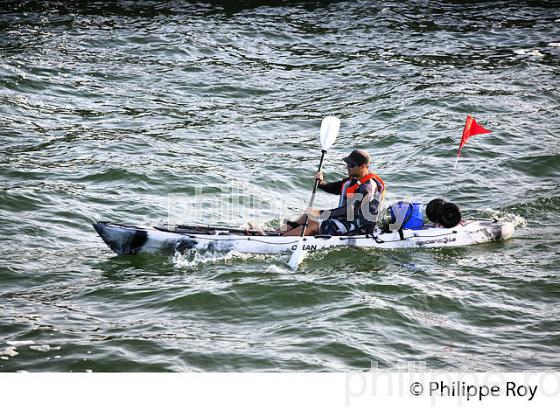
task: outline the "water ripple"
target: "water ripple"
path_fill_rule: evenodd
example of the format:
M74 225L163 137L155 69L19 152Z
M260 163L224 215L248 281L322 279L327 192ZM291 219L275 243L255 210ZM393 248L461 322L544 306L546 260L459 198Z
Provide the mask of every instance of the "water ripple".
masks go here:
M195 2L12 2L0 12L0 218L3 233L0 237L0 370L5 371L332 371L395 367L404 360L425 361L429 369L520 371L557 369L559 347L557 252L560 214L558 113L559 11L547 3L478 3L423 1L381 4L372 1L320 2L251 0L232 2L212 0L203 5ZM449 250L369 252L346 248L309 256L297 275L285 268L286 257L189 252L171 257L114 257L89 226L93 220L104 219L133 223L156 223L167 217L167 194L182 194L192 206L199 186L211 203L225 203L240 192L259 199L257 210L245 205L226 217L213 207L185 222L241 225L249 219L264 226L278 226L280 215L300 212L308 198L319 153L317 139L321 118L333 114L341 118L340 136L326 157L324 170L328 180L344 176L341 159L353 147L370 150L375 170L386 180L392 197L411 195L425 201L442 194L450 182L449 194L469 218L502 218L517 224L512 241ZM466 113L471 114L495 133L470 139L453 179L449 178ZM317 206L331 207L334 198L319 194Z

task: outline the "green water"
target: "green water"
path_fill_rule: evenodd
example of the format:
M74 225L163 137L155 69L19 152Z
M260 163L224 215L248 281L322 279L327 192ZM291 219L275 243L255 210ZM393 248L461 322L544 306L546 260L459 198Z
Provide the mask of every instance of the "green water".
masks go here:
M396 368L405 361L423 361L428 369L463 370L543 370L560 368L560 281L558 277L560 218L560 9L552 5L517 2L282 2L281 6L247 1L236 7L227 3L139 2L70 6L63 2L9 2L0 8L0 371L325 371L366 369L375 361L379 367ZM233 254L188 254L165 257L116 257L97 236L89 223L99 219L139 224L155 224L167 218L169 196L180 196L190 209L183 222L240 225L249 219L264 226L276 226L280 218L303 210L308 199L320 154L318 134L322 117L336 114L341 120L341 131L323 166L328 180L344 176L342 157L355 147L370 151L374 170L388 183L390 199L414 197L425 202L442 195L451 180L449 196L469 218L499 218L516 223L515 237L508 241L455 249L423 251L370 251L343 249L310 255L296 274L286 268L287 257L249 257ZM494 133L473 137L464 148L455 179L450 178L464 120L469 113ZM319 207L335 207L337 198L321 193L316 200ZM225 206L239 196L252 198L253 203Z

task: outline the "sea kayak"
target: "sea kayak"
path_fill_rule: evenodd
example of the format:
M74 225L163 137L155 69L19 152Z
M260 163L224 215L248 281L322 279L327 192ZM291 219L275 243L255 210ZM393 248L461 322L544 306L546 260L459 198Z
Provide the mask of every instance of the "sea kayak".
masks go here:
M281 236L273 231L261 233L219 227L199 226L168 226L140 227L107 222L97 222L92 225L105 243L118 255L132 255L146 253L172 253L189 249L227 251L255 254L277 254L293 252L298 243L298 237ZM420 229L403 229L399 231L389 232L378 229L370 235L331 236L327 235L305 236L303 249L309 252L344 246L358 247L366 249L375 248L385 249L458 247L508 239L513 235L514 227L511 222L473 220L464 222L452 228L445 228L432 225L425 225Z

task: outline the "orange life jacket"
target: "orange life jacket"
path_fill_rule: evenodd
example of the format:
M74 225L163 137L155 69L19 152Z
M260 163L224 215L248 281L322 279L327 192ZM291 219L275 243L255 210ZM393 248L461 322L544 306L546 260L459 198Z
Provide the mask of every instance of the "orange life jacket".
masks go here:
M385 184L383 180L379 176L374 173L369 173L363 177L355 184L347 188L344 193L345 186L343 184L341 195L347 194L346 195L347 198L351 198L360 185L372 179L375 181L379 192L379 194L383 195L385 188Z

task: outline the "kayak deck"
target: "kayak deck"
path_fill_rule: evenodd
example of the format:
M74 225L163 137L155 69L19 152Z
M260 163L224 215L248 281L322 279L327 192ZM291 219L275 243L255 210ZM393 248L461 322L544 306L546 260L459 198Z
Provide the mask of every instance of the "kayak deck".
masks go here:
M247 229L218 227L206 225L179 225L169 226L164 224L160 226L154 226L153 229L168 232L187 234L202 234L213 235L218 234L222 235L226 234L232 234L246 236L282 236L276 231L260 231Z

